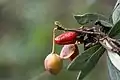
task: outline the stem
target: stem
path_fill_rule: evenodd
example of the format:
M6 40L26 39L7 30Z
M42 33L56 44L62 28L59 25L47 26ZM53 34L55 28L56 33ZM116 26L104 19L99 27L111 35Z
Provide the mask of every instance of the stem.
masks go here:
M86 34L97 35L95 36L100 35L97 37L100 42L101 43L105 44L102 42L101 42L103 38L104 41L104 39L111 45L113 50L112 51L116 52L120 52L120 48L115 44L112 42L118 43L116 44L120 45L120 42L118 40L114 39L111 38L101 31L97 31L93 30L95 31L90 31L91 29L90 28L86 28L86 29L82 27L81 27L78 29L73 29L65 28L57 21L56 20L55 25L58 27L56 28L57 30L70 31L82 34ZM105 45L104 46L107 48L110 48Z
M111 38L108 37L107 39L110 45L112 46L113 50L115 50L116 53L119 53L120 52L120 48L115 44L113 42L111 39Z
M120 45L120 42L116 39L110 38L111 40L119 45Z
M104 46L104 48L106 48L107 50L113 51L113 52L118 53L120 52L120 48L117 45L113 43L113 41L111 40L111 38L109 38L108 36L105 37L99 40L101 44ZM109 45L106 44L109 44ZM109 45L111 45L109 46Z
M52 49L52 53L51 51L52 55L55 51L55 40L54 42L55 36L55 30L58 28L54 28L53 31L53 40Z
M65 28L59 23L61 22L55 21L55 25L57 26L57 30L70 31L79 33L90 34L99 35L104 36L106 35L102 32L99 32L95 31L97 32L90 31L86 29L83 28L83 25L82 27L78 29L73 29Z

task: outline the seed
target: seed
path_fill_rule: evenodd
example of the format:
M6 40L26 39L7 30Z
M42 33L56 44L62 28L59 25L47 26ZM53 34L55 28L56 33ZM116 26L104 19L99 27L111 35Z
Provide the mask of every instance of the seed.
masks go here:
M62 59L70 59L72 61L79 53L78 46L75 44L67 44L69 45L64 45L61 51L60 56Z
M58 54L51 54L53 53L49 54L46 58L45 57L44 64L46 71L50 72L50 73L55 75L59 73L61 70L63 65L63 61L62 60Z
M60 45L73 44L76 42L76 38L78 34L75 32L66 32L60 35L55 38L55 43Z

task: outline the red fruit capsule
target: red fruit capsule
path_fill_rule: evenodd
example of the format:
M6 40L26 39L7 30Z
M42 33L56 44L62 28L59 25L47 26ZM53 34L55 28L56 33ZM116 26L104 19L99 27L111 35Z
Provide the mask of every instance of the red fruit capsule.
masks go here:
M60 35L55 38L55 43L60 45L73 44L76 42L76 38L78 34L75 32L66 32Z

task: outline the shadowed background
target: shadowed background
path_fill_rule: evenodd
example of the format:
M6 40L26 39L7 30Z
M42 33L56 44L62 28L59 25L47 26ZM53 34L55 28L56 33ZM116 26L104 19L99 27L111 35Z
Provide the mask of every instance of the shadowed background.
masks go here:
M53 23L56 20L60 21L65 27L79 27L79 26L73 17L73 14L82 14L91 12L94 13L99 13L107 16L108 18L112 12L112 11L114 4L115 6L116 0L0 0L0 80L75 80L78 72L67 71L66 68L69 63L69 61L65 61L64 64L63 70L56 76L51 75L46 72L44 72L44 64L43 66L44 58L51 52L52 44L52 31L53 27L55 27ZM107 56L103 55L96 67L94 69L84 80L107 80L108 78L108 71L106 65L106 57ZM62 46L56 46L56 50L59 54ZM81 53L84 50L80 50Z

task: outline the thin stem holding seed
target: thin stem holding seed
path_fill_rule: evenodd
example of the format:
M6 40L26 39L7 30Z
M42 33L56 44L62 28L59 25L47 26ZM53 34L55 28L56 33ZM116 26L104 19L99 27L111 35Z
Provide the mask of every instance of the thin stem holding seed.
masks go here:
M52 49L52 53L51 51L52 55L55 51L55 40L54 42L55 36L55 30L58 28L54 28L53 31L53 40Z

